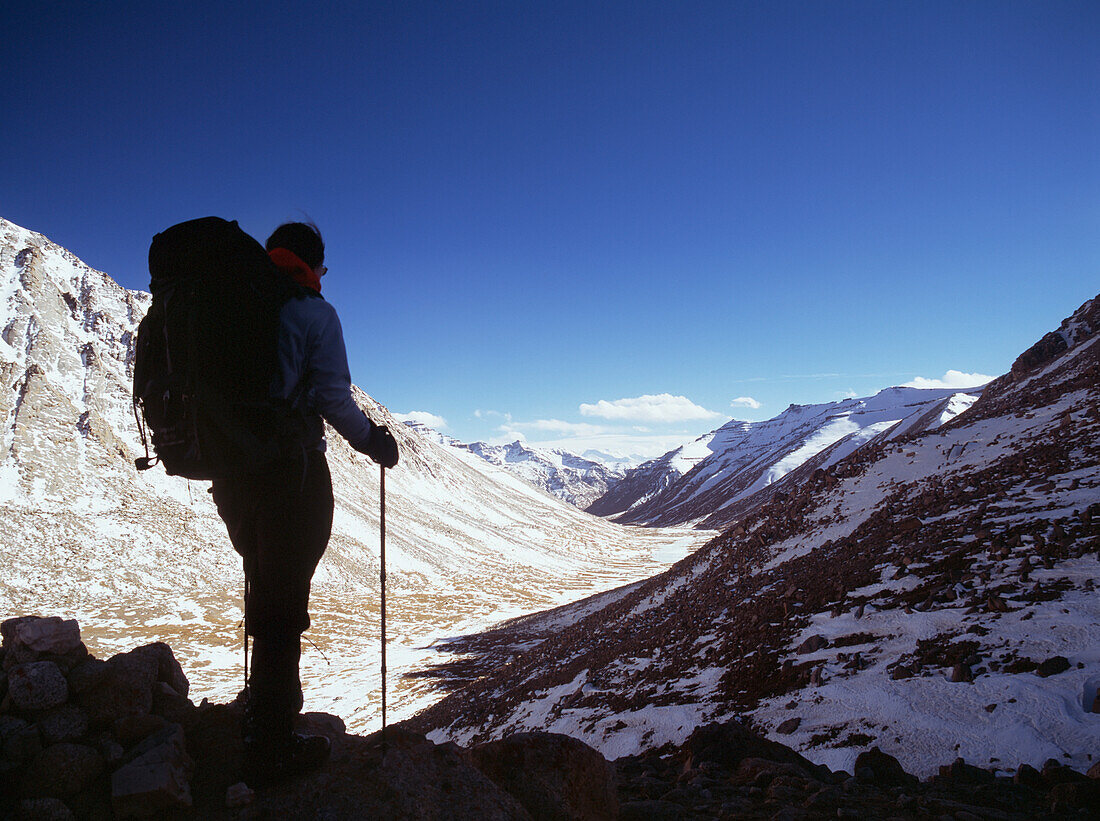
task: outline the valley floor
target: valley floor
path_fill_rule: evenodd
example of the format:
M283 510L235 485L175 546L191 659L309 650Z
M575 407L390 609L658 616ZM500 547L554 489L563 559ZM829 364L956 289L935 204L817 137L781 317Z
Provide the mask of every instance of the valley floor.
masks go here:
M445 585L413 575L394 574L388 579L387 613L388 721L404 719L443 696L440 679L423 673L453 656L440 651L442 640L483 630L504 620L556 606L655 575L715 536L711 531L622 527L613 530L618 543L606 546L579 570L564 576L545 570L532 570L524 575L456 576ZM79 620L84 640L92 654L102 658L154 641L166 641L175 651L191 683L192 700L231 701L243 684L242 590L216 582L129 594L124 599L93 586L51 587L31 595L0 586L0 614L11 615L61 615ZM380 726L381 701L379 581L375 577L358 588L315 581L310 609L313 625L303 638L302 675L306 709L340 714L351 732L368 733Z

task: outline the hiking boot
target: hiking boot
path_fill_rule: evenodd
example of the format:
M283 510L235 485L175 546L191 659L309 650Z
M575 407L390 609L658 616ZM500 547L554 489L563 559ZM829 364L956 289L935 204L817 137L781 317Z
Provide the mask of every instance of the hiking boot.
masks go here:
M331 744L328 737L295 733L280 740L274 741L245 740L242 772L244 781L253 788L271 785L317 768L326 762L331 752Z

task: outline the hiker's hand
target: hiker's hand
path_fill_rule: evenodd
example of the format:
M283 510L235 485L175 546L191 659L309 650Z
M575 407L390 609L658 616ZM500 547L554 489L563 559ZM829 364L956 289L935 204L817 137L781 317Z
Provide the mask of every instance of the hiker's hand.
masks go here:
M393 468L398 462L399 454L396 441L386 426L378 425L373 425L367 445L366 453L377 463L386 468Z

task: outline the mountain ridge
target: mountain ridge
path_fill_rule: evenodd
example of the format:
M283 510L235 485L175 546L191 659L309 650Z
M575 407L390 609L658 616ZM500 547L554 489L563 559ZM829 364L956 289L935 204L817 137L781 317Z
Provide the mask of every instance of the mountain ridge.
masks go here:
M895 437L917 430L931 429L956 416L976 400L978 390L888 387L871 396L810 405L793 404L776 417L760 422L733 420L712 432L630 472L587 510L625 523L660 525L699 523L709 528L728 526L736 517L723 512L785 477L800 466L814 459L819 466L843 457L879 435ZM827 450L828 458L818 458Z

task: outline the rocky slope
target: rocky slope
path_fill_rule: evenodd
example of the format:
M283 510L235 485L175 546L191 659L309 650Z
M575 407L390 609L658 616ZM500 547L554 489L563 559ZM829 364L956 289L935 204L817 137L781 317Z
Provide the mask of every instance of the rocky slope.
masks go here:
M762 422L732 421L699 439L631 471L606 494L586 509L590 512L634 524L665 525L696 523L708 528L724 528L745 514L747 505L756 504L781 488L782 481L801 466L827 467L871 442L892 439L936 428L962 412L976 400L980 387L967 390L893 387L868 397L814 405L793 405L773 419Z
M813 470L784 494L775 493L730 529L665 574L453 644L462 664L448 671L459 691L417 717L414 724L435 739L467 743L536 728L575 735L613 758L683 741L700 724L743 716L818 763L850 771L859 752L876 745L921 777L959 755L971 763L1011 772L1053 759L1083 770L1098 756L1100 655L1094 639L1100 629L1100 560L1100 299L1093 299L1030 350L969 409L943 426L870 442L840 461Z
M44 237L0 219L0 567L0 613L67 613L83 623L86 642L99 653L142 639L169 641L192 671L192 684L206 696L230 698L240 678L241 571L204 484L166 476L159 468L138 475L132 460L142 453L130 401L133 335L149 303L149 294L127 290ZM702 540L693 535L631 531L580 512L481 459L462 456L395 421L385 408L360 391L357 399L375 420L389 424L400 444L403 462L387 476L387 552L390 592L391 667L397 672L420 664L434 636L451 634L660 570ZM343 714L351 726L362 727L377 719L379 482L378 468L330 432L328 445L337 502L333 537L314 582L314 624L304 662L308 704ZM430 693L412 678L397 684L393 709L410 712Z
M1085 775L1051 761L1040 771L1024 767L1011 779L957 760L923 783L904 771L897 760L876 749L859 755L852 774L831 771L737 722L701 726L682 744L610 762L580 741L558 734L522 733L468 748L435 743L401 726L367 737L347 734L339 718L321 713L302 715L300 730L329 737L333 755L321 769L255 792L241 782L240 704L192 703L188 679L167 644L145 645L102 661L88 654L74 620L23 617L3 621L0 651L0 816L13 819L142 818L256 819L260 818L397 819L654 819L897 817L1008 818L1082 817L1100 797L1100 765Z

